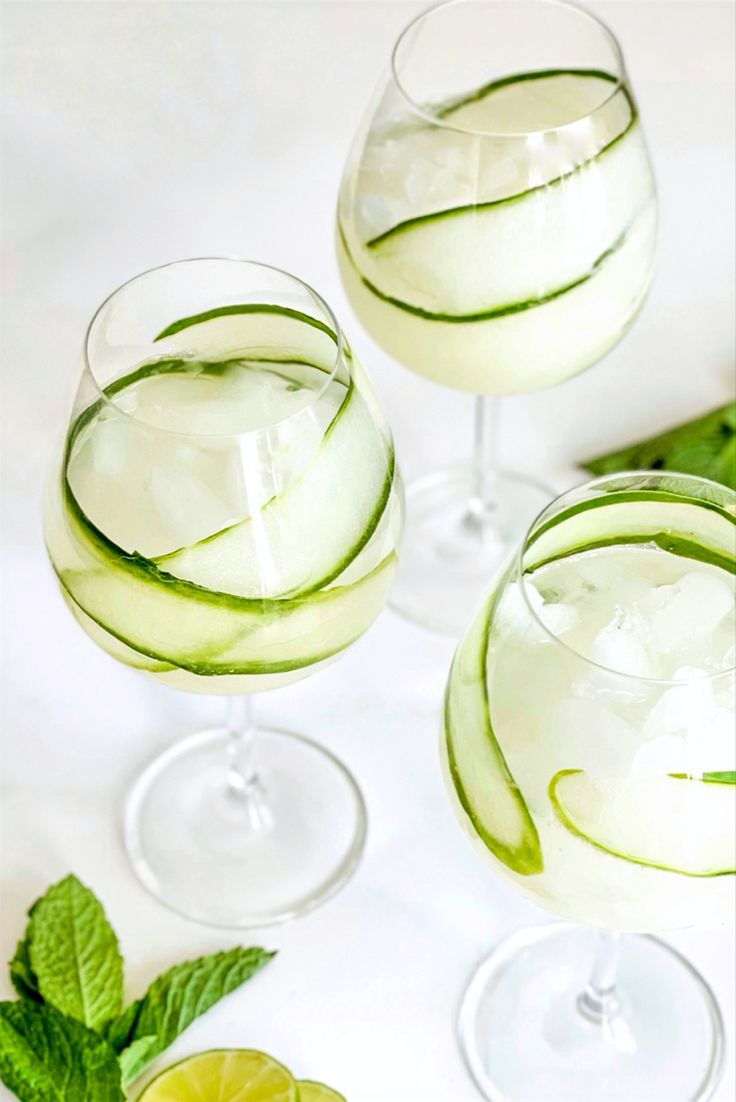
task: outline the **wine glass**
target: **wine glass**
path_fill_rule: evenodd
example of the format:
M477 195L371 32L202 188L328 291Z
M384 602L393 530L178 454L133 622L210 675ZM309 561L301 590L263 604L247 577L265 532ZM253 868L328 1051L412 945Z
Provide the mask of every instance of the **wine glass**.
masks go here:
M402 565L391 603L408 617L435 630L458 635L499 562L552 494L534 478L496 468L497 409L493 396L533 391L563 382L595 363L623 337L644 301L652 271L656 231L656 191L640 120L617 41L604 25L586 12L555 0L451 0L418 16L398 38L387 75L348 156L337 205L337 252L342 279L351 304L369 334L405 367L438 383L475 394L473 451L470 463L434 473L409 486ZM427 430L443 433L441 422Z
M213 925L242 927L276 922L307 911L336 890L356 867L365 839L365 810L357 784L337 758L302 735L255 726L249 694L282 686L319 670L364 633L382 609L395 571L403 507L391 436L366 378L327 303L298 278L263 264L210 257L173 263L141 274L114 292L97 311L87 332L84 368L44 519L48 553L66 603L90 637L118 660L174 688L231 697L226 725L183 740L154 761L136 782L125 806L124 832L131 863L146 888L178 913Z
M721 1070L724 1029L715 999L701 976L668 944L645 934L691 926L714 926L733 919L736 871L736 747L734 741L736 602L736 494L723 486L687 475L631 474L601 478L559 497L532 524L517 556L504 568L454 657L446 697L441 756L455 812L477 848L504 880L540 906L581 926L553 923L514 934L477 968L465 995L459 1019L460 1044L475 1081L488 1099L580 1102L689 1102L710 1097Z

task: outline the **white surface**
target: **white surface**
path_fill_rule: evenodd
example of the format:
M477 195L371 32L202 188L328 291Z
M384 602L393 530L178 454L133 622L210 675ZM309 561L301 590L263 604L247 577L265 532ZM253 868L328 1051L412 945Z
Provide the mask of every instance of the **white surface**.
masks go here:
M258 702L263 718L311 732L344 758L361 781L372 817L368 851L357 877L340 896L302 922L244 937L200 929L165 912L132 879L119 843L118 808L127 784L146 760L177 737L217 718L221 704L161 688L109 660L74 626L53 586L40 543L41 490L52 441L64 423L77 376L83 328L101 298L134 272L176 257L227 252L270 261L306 277L332 303L377 384L409 476L465 455L470 430L470 402L391 365L351 320L339 284L331 245L334 201L343 158L394 36L418 5L398 3L267 3L20 3L3 5L5 290L3 298L3 645L2 962L11 957L26 906L53 880L73 869L101 895L123 942L131 994L177 959L245 941L281 948L277 963L190 1030L165 1059L215 1045L250 1045L270 1050L300 1074L331 1081L354 1102L472 1102L477 1097L457 1054L452 1024L460 991L474 962L508 930L546 917L503 887L477 859L453 819L436 764L438 709L453 646L386 615L332 670ZM621 35L652 149L661 193L663 220L656 285L634 330L603 364L559 389L505 402L502 458L565 486L578 478L572 461L725 401L732 383L733 255L733 5L697 1L594 4ZM718 993L730 1033L727 1076L716 1098L733 1098L734 954L729 933L686 932L671 938L703 971Z

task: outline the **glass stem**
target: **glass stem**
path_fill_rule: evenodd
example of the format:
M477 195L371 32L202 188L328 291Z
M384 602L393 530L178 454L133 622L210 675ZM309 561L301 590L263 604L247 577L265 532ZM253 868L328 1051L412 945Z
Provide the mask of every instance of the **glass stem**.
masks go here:
M497 479L498 401L494 396L477 395L474 400L474 419L473 450L471 466L471 494L468 509L468 517L472 526L484 534L497 534L498 527L497 510Z
M621 934L613 931L598 931L598 945L590 978L586 987L577 999L578 1011L591 1022L605 1026L610 1024L618 1015L620 1006L616 990L616 983L621 943Z
M265 792L257 771L256 759L257 751L257 730L254 718L254 708L251 695L229 697L226 724L228 738L228 754L226 778L226 791L229 801L234 803L252 831L260 832L269 828L273 823Z

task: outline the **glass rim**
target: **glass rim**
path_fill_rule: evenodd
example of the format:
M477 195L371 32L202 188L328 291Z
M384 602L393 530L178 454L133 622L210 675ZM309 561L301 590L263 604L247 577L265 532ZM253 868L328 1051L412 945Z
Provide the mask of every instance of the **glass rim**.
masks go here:
M87 326L83 342L84 370L92 382L99 402L115 410L116 414L152 432L189 440L235 440L262 435L281 427L301 416L312 408L332 383L341 364L346 363L350 372L349 360L345 355L346 344L343 332L332 309L323 297L305 281L284 269L264 262L233 255L203 255L177 259L147 268L130 277L108 294L95 310ZM121 407L106 391L97 376L91 362L90 344L94 327L103 312L119 293L145 277L172 268L204 262L214 262L239 265L261 270L283 277L310 295L324 312L329 323L334 329L336 343L334 363L321 386L313 394L308 403L292 413L258 427L220 433L207 433L185 432L153 424ZM132 365L132 370L142 364Z
M627 85L628 81L623 52L616 35L601 18L570 0L526 0L528 2L552 9L556 8L569 11L587 20L601 32L611 45L617 64L616 79L609 92L593 109L555 126L501 132L454 125L419 102L408 92L398 72L398 54L408 34L426 20L439 11L454 7L460 7L484 1L480 0L440 0L414 17L400 32L393 46L390 58L390 72L394 83L400 94L413 112L429 124L458 134L502 140L506 139L517 140L545 134L558 133L596 115L603 108ZM490 4L511 4L515 0L484 0Z
M529 597L523 561L530 540L541 520L549 510L574 494L625 479L657 478L698 484L708 488L712 487L733 498L734 515L736 519L736 493L725 485L703 477L674 471L627 470L603 475L574 486L560 493L537 514L529 525L513 558L514 575L520 586L523 601L530 616L546 637L585 664L620 679L642 685L673 687L709 683L736 673L736 662L732 665L711 673L705 672L700 676L687 678L651 678L629 673L604 665L573 647L548 627L534 607Z

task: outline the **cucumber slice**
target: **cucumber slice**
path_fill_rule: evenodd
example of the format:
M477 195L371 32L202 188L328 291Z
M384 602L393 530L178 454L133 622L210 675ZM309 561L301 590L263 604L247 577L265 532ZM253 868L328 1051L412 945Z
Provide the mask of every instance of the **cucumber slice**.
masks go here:
M299 670L335 656L364 632L382 608L396 567L395 543L383 537L395 534L396 473L391 442L371 413L372 394L361 391L359 365L346 383L333 381L344 397L305 473L258 511L260 538L266 530L272 564L283 554L283 567L270 587L255 577L255 524L245 520L158 561L119 546L92 522L76 496L69 470L76 450L94 436L96 419L106 413L103 401L96 402L79 416L69 435L63 464L62 493L48 523L55 569L78 618L117 658L155 673L177 668L201 675L271 674ZM322 324L293 310L240 306L184 320L165 331L167 340L216 326L242 327L230 335L241 343L252 336L252 323L267 317L269 343L274 341L273 320L332 341L336 336ZM175 375L184 361L171 357L143 367L108 387L108 394L119 393L146 375ZM335 525L336 509L353 522ZM316 365L302 360L308 374Z
M554 560L596 548L631 543L653 543L665 550L715 565L732 573L736 573L736 517L728 509L704 499L688 498L673 492L644 488L621 492L611 491L599 497L576 503L552 518L533 533L524 556L524 571L529 573Z
M525 876L543 872L544 863L538 832L523 796L510 771L493 730L490 713L486 672L486 659L492 622L504 580L500 584L460 645L454 659L445 700L444 724L449 773L460 803L477 834L496 858L515 872Z
M183 353L203 358L217 358L245 352L251 359L268 358L277 346L286 360L305 360L331 372L337 360L338 335L324 322L304 312L277 304L246 303L221 306L173 322L154 338L164 354Z
M599 145L605 145L619 134L635 108L626 91L622 89L616 94L617 76L605 70L576 68L525 71L494 79L468 94L464 94L435 108L434 114L466 129L501 135L510 128L514 135L524 130L536 132L555 129L568 124L575 114L581 117L597 112L601 118Z
M445 131L429 138L425 128L411 129L386 143L393 162L404 159L415 175L423 163L435 165L435 172L455 180L456 194L469 194L474 201L407 218L366 242L346 222L343 226L346 249L368 290L400 309L429 320L448 322L484 321L523 311L549 302L593 277L622 244L639 215L652 206L653 188L643 137L636 123L635 107L624 91L617 92L605 109L598 142L586 132L541 149L538 156L542 181L485 201L485 190L497 187L496 178L529 182L527 153L520 143L495 151L493 173L487 165L485 181L481 149L475 175L463 180L457 157L444 169L441 146L432 153L423 147L438 137L448 147L454 139ZM496 129L507 119L518 119L527 108L539 113L541 99L564 117L563 104L575 98L573 89L603 80L599 75L546 72L520 75L487 87L451 109L453 121L474 122L461 117L472 111ZM545 178L545 163L570 165L558 175ZM514 148L520 148L520 163L511 171ZM381 184L365 181L365 189L370 193Z
M481 321L521 312L553 300L593 277L624 242L633 224L652 202L651 179L641 171L643 148L639 132L633 132L624 142L611 149L603 166L597 162L579 169L561 186L546 195L534 191L488 205L461 207L425 219L369 244L359 258L359 273L370 290L395 306L429 320L455 322ZM601 216L602 195L611 196ZM544 234L540 237L540 219L544 217ZM570 211L575 210L577 221L571 222Z
M391 437L382 432L370 387L356 363L349 380L332 382L342 400L303 473L258 509L255 518L232 519L233 503L212 496L193 512L193 524L199 517L220 516L225 525L201 538L166 555L138 547L168 574L214 591L252 598L273 598L310 593L336 580L371 540L387 507L394 481L395 457ZM334 360L337 336L319 320L285 307L254 304L223 307L173 323L156 339L166 342L169 355L194 343L200 356L203 346L231 359L235 348L254 356L259 345L259 365L273 365L272 348L278 345L282 357L324 353L326 341ZM68 491L80 518L85 520L85 463L79 460L80 450L95 439L95 433L131 432L125 421L119 426L102 422L106 412L102 402L83 412L70 434L65 463L69 484ZM139 507L140 495L151 482L150 462L136 459L146 441L145 434L118 449L129 456L126 470L130 487L123 486L117 511L122 523ZM149 377L166 376L166 386L172 386L179 371L185 387L187 361L170 357L142 367L106 388L109 396L118 395ZM330 370L329 357L325 367L307 360L288 360L290 379ZM187 497L196 491L196 471L187 472ZM196 376L198 380L217 373L217 362ZM97 490L94 478L89 496L92 501ZM344 359L351 361L349 349L343 348ZM112 548L118 553L129 553L132 549ZM201 464L206 470L207 455L201 456ZM227 457L221 453L217 461L224 464ZM169 478L177 474L172 462Z
M118 661L134 669L154 674L171 672L175 667L170 664L152 659L117 639L101 627L82 610L62 583L60 588L63 599L77 621L94 643Z
M736 789L734 785L672 775L659 778L595 779L581 770L565 769L555 774L549 784L548 793L555 815L566 829L583 841L614 857L632 863L692 877L713 877L736 873Z
M337 252L341 275L352 306L363 323L393 358L435 381L474 393L518 393L557 384L593 364L615 345L644 301L650 278L656 230L656 211L653 203L636 220L620 247L588 278L567 291L521 312L506 311L504 316L442 319L405 310L399 303L387 303L374 288L368 288L338 231Z
M395 463L393 447L383 438L360 391L352 381L347 395L324 436L316 456L301 477L268 502L253 518L249 518L188 548L155 560L169 574L209 589L242 596L282 597L316 591L338 578L371 539L386 509L393 483ZM262 548L267 548L268 574L264 570Z
M101 628L130 649L147 658L205 676L279 673L314 665L342 651L364 633L384 606L396 567L396 554L389 555L374 571L351 585L338 586L304 597L287 600L249 600L210 592L153 572L143 564L95 557L79 541L79 535L69 535L78 556L86 553L90 566L86 569L55 567L59 580L78 607Z

